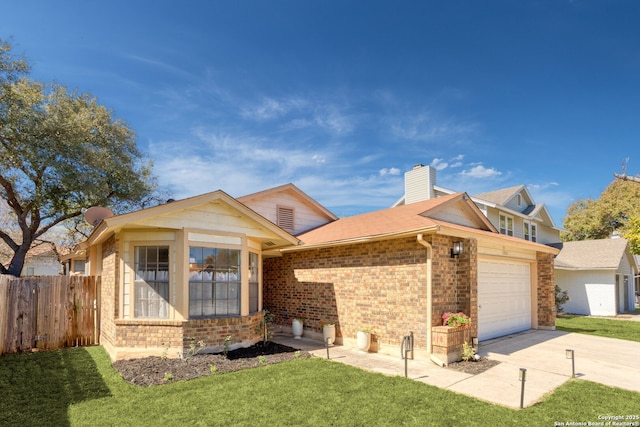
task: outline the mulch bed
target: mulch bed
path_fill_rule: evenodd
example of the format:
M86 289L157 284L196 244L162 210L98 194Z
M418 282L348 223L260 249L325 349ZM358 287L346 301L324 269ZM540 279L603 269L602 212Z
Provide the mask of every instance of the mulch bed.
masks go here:
M148 386L165 384L181 380L187 380L214 374L229 372L287 361L299 358L307 358L312 357L310 353L272 342L265 343L260 342L250 347L229 351L226 356L222 353L216 354L197 354L185 359L165 358L154 356L135 359L119 360L113 363L113 367L119 372L126 381L139 386Z
M457 371L462 372L473 375L476 375L485 371L499 364L500 362L496 360L492 360L484 357L477 360L461 361L448 364L447 369L451 369Z

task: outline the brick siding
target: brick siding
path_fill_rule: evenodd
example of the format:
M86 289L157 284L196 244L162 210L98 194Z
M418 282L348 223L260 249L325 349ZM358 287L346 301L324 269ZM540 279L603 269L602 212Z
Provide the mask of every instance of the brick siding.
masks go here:
M399 347L403 336L414 331L414 348L426 350L427 308L427 250L413 237L288 253L279 258L265 258L264 275L264 306L276 315L275 324L289 324L294 316L305 317L305 329L321 333L320 321L335 322L337 337L354 339L360 327L375 327L378 345L393 348ZM462 311L473 316L477 301L477 273L469 268L470 260L475 259L474 246L465 240L465 254L459 259L452 259L449 254L453 239L446 236L424 236L433 246L432 270L433 274L433 326L442 325L441 315L446 311Z
M545 253L537 253L537 272L538 276L537 291L538 325L539 328L551 329L555 328L556 313L555 308L555 288L554 265L554 255Z

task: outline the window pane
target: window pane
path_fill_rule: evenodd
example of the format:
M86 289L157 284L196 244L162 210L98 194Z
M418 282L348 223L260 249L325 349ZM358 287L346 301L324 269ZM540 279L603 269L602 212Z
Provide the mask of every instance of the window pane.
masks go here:
M190 317L206 317L232 315L240 315L240 250L229 249L196 247L190 247L190 290L197 284L202 284L200 293L190 292L189 298L190 310L189 308Z
M254 313L258 311L259 281L259 254L251 252L249 254L249 269L250 273L249 282L249 309L250 313Z
M135 247L134 253L135 257L134 262L135 279L134 279L134 317L167 318L169 314L169 246L142 246L140 247Z

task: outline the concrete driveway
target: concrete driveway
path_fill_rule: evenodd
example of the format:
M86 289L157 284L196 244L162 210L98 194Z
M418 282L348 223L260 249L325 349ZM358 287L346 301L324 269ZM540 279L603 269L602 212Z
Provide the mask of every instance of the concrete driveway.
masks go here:
M609 386L640 392L640 343L616 339L556 331L529 330L525 332L479 343L479 354L494 360L499 360L501 364L450 389L487 400L484 389L502 396L494 396L489 400L509 406L514 406L513 388L519 388L521 384L518 379L520 368L526 368L525 401L530 405L566 381L572 374L572 361L566 358L566 349L574 349L576 378L597 382ZM503 383L506 387L479 388L487 386L489 378Z
M529 330L524 332L480 343L478 354L502 362L478 375L467 374L440 367L430 362L422 360L409 360L408 376L415 380L505 406L515 408L520 408L521 384L519 378L520 368L526 368L524 406L530 406L571 378L572 372L571 360L565 357L565 349L573 349L575 356L575 370L577 378L601 383L607 385L640 392L640 343L608 338L556 331ZM332 346L330 350L332 360L389 375L404 375L404 362L400 357L376 353L361 353L347 346ZM307 350L319 357L326 357L326 350L322 342L307 339L295 340L289 336L279 335L273 340L290 346Z

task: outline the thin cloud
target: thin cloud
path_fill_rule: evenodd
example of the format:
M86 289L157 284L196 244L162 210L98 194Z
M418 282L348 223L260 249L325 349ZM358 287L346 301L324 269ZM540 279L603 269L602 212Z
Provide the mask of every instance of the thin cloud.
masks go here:
M384 168L379 171L379 175L382 176L386 176L390 175L393 176L397 176L401 174L401 173L400 169L392 167L393 168Z
M430 164L430 166L434 168L438 171L445 169L450 165L441 158L434 158Z
M461 174L462 176L472 178L493 178L502 175L502 172L500 172L494 168L487 168L480 164L480 165L475 166L470 169L462 171Z
M440 119L431 113L423 113L421 114L402 118L391 125L392 134L398 138L407 140L420 142L449 139L474 132L477 126L472 123L457 122L451 119Z
M261 121L274 120L287 115L290 113L299 111L305 108L308 103L302 99L294 97L281 100L277 100L269 97L264 97L260 102L255 105L249 105L241 109L241 116L246 119Z
M460 154L451 159L450 162L452 162L449 166L450 168L454 168L461 167L463 164L464 155Z

